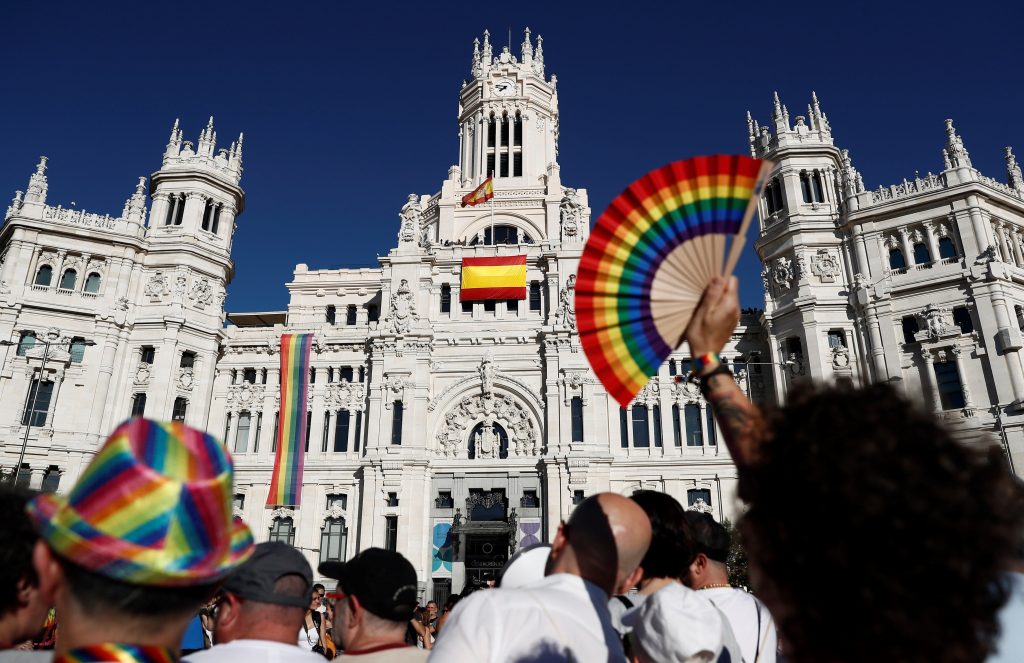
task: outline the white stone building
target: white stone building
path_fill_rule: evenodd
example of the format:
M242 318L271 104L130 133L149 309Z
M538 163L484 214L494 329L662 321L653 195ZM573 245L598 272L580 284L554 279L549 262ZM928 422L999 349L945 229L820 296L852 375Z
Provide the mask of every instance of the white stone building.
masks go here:
M573 277L591 223L586 190L563 186L558 161L559 118L556 79L545 75L542 41L527 34L517 57L506 48L495 58L488 35L474 45L470 79L462 87L458 106L458 162L430 194L412 194L398 212L396 246L375 265L353 270L296 266L287 311L223 314L224 292L232 277L231 240L242 206L241 139L216 155L212 119L194 149L175 124L161 167L151 178L149 211L144 178L117 218L46 205L45 159L7 211L0 235L0 336L13 344L0 349L0 465L9 475L25 448L20 480L49 489L69 487L107 432L131 414L178 420L221 434L236 458L236 509L262 538L282 538L305 550L311 560L346 558L371 545L393 547L411 559L423 582L423 597L438 598L497 568L517 546L548 538L581 498L603 490L660 489L721 519L736 516L734 468L696 389L672 379L689 368L685 347L672 357L626 411L619 408L589 371L575 328ZM1024 221L1021 171L1011 162L1009 187L979 175L950 126L945 172L868 193L845 153L834 147L826 118L816 102L793 126L777 102L773 130L750 121L751 152L779 162L761 207L762 235L756 248L765 265L766 310L746 313L724 355L736 363L738 382L758 400L774 400L798 379L894 380L967 427L1003 431L1018 468L1024 460L1020 403L1024 397L1018 328L1024 260L1017 230ZM284 332L313 332L308 413L309 431L301 505L266 505L274 457L279 391L279 340ZM528 298L463 304L458 294L463 257L526 255ZM494 172L494 204L462 208L461 199Z

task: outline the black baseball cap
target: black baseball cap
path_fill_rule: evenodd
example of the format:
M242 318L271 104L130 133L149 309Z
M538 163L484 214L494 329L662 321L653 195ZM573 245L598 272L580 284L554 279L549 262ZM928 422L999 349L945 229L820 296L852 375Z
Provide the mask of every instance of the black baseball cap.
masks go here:
M392 621L406 621L411 619L418 600L417 576L414 568L408 560L400 554L378 548L367 548L347 562L322 562L318 568L320 575L339 580L338 587L345 595L354 595L367 610L378 617Z
M224 583L223 589L242 598L258 602L295 607L307 608L310 604L310 591L313 581L312 568L302 553L293 547L279 541L261 543L255 546L254 554L234 572ZM274 592L275 585L280 578L290 575L298 575L305 581L306 589L301 596L278 594Z

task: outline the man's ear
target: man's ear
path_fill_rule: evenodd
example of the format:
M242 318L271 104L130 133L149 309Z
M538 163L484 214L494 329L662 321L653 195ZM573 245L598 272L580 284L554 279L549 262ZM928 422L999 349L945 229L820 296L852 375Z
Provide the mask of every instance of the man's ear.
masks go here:
M350 617L348 621L348 627L351 629L360 627L364 609L357 596L350 594L347 597L347 603L349 607Z
M615 594L626 594L631 589L638 584L643 575L643 570L642 566L638 566L630 575L625 578L619 587L615 588Z
M38 588L42 600L49 605L55 604L57 594L64 586L64 573L60 563L45 542L38 540L33 550L33 564L39 581Z

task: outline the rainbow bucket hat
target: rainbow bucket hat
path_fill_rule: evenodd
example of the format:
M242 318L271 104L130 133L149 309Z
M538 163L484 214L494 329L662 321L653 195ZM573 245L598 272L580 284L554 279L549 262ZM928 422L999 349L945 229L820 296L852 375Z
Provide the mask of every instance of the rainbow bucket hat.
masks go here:
M135 418L120 425L108 438L68 495L42 494L29 503L28 511L41 535L56 554L88 570L127 583L152 586L183 586L213 583L224 578L253 553L253 537L246 523L232 517L233 473L231 457L211 435L185 425Z

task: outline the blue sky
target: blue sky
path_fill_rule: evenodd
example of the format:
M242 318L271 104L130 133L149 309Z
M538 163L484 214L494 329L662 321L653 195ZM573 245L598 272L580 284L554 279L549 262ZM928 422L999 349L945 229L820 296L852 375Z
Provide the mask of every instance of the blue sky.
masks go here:
M287 303L286 282L299 261L313 268L371 265L394 244L399 210L409 192L434 193L457 156L457 95L462 80L469 77L471 41L487 27L500 46L510 29L517 50L524 25L543 35L548 73L558 74L561 118L560 160L563 183L588 189L595 218L632 179L668 161L703 153L746 151L745 110L764 122L769 119L772 91L777 89L793 115L801 114L815 89L840 147L848 147L869 189L942 167L943 118L953 117L977 168L1004 180L1003 145L1024 152L1022 67L1018 49L1022 10L1014 3L749 3L540 3L338 3L134 3L9 3L2 9L4 36L0 43L0 135L5 150L0 161L0 197L24 188L40 153L50 157L50 201L98 212L118 213L138 177L156 171L173 120L180 116L187 139L195 140L209 115L214 115L222 145L244 130L246 210L239 220L234 252L237 269L227 303L230 311L283 309ZM757 258L748 250L739 268L743 305L763 305Z

